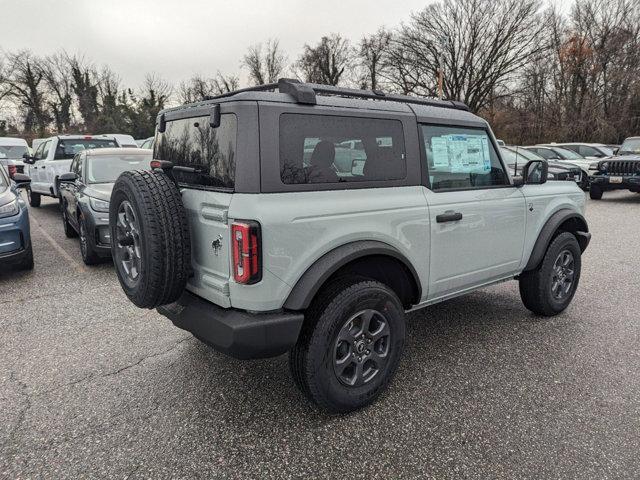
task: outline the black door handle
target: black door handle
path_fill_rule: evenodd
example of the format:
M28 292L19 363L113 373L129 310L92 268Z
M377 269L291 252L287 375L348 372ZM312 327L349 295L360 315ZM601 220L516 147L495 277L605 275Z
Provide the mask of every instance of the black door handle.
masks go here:
M461 220L463 217L462 213L458 212L451 211L447 211L444 213L436 216L436 219L437 223L441 223L457 221Z

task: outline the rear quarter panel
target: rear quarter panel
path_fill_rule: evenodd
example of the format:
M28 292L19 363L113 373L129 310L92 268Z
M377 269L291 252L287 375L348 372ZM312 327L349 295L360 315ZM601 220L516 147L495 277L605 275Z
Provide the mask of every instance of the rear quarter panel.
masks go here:
M292 288L308 268L322 256L340 245L360 240L375 240L389 244L401 252L413 265L422 281L423 295L427 293L429 257L429 220L426 202L420 186L397 187L316 192L276 193L255 195L249 194L234 194L229 211L230 221L237 219L254 219L260 222L262 230L263 280L257 284L246 286L230 282L230 298L233 307L246 309L268 310L281 308Z

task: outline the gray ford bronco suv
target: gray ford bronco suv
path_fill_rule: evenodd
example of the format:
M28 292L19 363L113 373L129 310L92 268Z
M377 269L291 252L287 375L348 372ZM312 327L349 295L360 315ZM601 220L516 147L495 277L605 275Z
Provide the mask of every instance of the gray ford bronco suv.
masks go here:
M308 398L329 412L347 412L370 404L390 383L405 345L405 313L505 280L518 279L524 307L541 316L556 315L569 306L579 282L582 254L591 238L583 215L586 197L573 181L547 183L547 162L535 160L525 166L522 177L510 177L488 124L459 103L281 80L277 83L241 90L159 113L152 171L127 171L118 178L111 194L110 219L113 258L121 285L130 300L141 308L155 308L178 326L219 351L241 359L276 356L288 352L293 381Z

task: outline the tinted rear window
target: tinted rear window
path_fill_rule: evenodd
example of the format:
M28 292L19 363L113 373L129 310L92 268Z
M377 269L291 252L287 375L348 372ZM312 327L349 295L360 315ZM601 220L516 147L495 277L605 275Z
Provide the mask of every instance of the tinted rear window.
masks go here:
M216 129L209 126L209 116L198 117L167 121L165 132L158 134L154 152L154 158L161 160L171 161L175 167L173 173L179 183L188 186L211 188L233 189L235 176L237 120L235 114L223 114L219 125Z
M67 159L71 159L78 153L84 150L104 148L118 148L118 145L115 140L103 139L63 139L58 142L55 154L54 159L58 160Z
M283 114L280 118L280 135L279 139L281 180L286 184L329 183L380 180L400 180L406 177L405 145L401 121L352 117L296 114Z

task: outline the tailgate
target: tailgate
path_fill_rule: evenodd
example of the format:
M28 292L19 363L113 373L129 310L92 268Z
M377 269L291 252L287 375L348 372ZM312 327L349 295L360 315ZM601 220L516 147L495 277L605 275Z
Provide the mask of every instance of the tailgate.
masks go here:
M187 289L200 296L223 307L230 307L229 292L230 257L230 238L228 222L228 212L232 194L221 192L205 191L193 189L182 189L182 199L188 215L191 239L191 259L194 276L188 282Z

